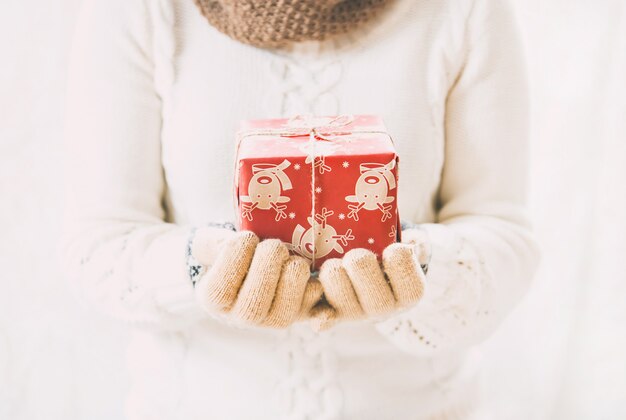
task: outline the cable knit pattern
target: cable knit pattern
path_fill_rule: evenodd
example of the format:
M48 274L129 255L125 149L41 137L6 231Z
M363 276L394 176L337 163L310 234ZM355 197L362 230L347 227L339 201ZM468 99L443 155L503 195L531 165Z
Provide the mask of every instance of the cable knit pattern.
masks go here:
M295 420L318 419L331 420L340 418L343 399L342 389L336 379L336 357L327 343L332 333L314 334L308 325L294 325L286 331L285 345L280 350L287 360L288 368L286 377L276 387L286 418ZM339 113L339 99L332 90L340 81L343 68L341 61L335 57L320 59L318 52L324 45L308 43L295 46L290 56L275 52L273 57L269 62L269 71L275 83L274 88L267 91L268 97L265 103L276 103L275 96L279 98L280 110L275 111L277 115L285 117L299 114L332 115Z
M296 420L313 419L321 419L328 420L341 418L343 399L343 391L338 382L335 373L338 366L336 354L329 350L329 340L332 340L332 331L317 335L309 328L301 325L288 329L281 345L281 354L285 355L287 365L288 375L277 384L275 390L284 418Z
M128 411L131 419L207 418L390 419L466 418L474 402L476 365L466 360L468 349L486 338L524 295L537 262L537 254L524 209L527 167L527 112L525 66L515 19L507 0L397 0L375 25L322 42L305 42L279 52L262 50L235 41L209 25L191 0L84 0L72 54L67 105L67 214L61 255L71 285L86 304L139 327L145 327L130 366L134 383ZM226 320L206 315L196 302L187 267L187 248L193 227L236 218L232 204L234 137L240 119L286 116L302 114L381 114L393 138L400 157L398 204L401 217L426 229L433 249L422 300L416 306L380 319L341 323L329 332L314 335L304 323L283 331L258 328L237 328Z
M292 116L300 113L318 115L335 115L339 113L339 100L332 90L340 81L343 68L342 63L336 58L326 58L319 62L303 62L288 56L281 56L277 54L274 60L269 61L270 74L277 84L278 92L272 92L266 99L270 102L275 102L273 95L279 95L281 103L278 115L287 116ZM315 44L310 46L315 49Z

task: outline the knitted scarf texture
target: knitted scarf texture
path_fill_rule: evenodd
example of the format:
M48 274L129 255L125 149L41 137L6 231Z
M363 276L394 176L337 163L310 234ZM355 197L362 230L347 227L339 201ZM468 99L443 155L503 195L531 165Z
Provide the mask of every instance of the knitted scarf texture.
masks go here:
M293 43L308 41L323 41L337 35L345 34L370 22L393 0L193 0L210 24L223 33L240 42L261 48L284 48Z

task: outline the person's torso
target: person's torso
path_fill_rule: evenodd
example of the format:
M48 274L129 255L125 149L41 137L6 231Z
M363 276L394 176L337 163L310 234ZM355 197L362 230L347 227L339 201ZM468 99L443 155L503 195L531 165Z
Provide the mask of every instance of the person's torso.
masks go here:
M163 161L168 190L168 204L172 220L179 223L196 225L213 221L235 220L232 191L236 145L235 134L241 119L287 117L299 114L331 115L348 114L376 114L382 116L400 155L399 209L401 218L415 222L434 221L434 206L443 163L444 141L444 114L446 97L459 65L459 52L463 28L463 7L452 7L449 1L398 1L368 33L353 33L336 41L302 44L290 52L274 52L240 44L212 28L189 1L176 2L176 30L171 61L157 60L157 75L169 72L174 74L158 85L163 101ZM164 47L155 45L157 51Z
M299 114L331 115L348 114L376 114L382 116L400 157L398 198L400 218L414 222L433 222L436 218L436 199L444 157L445 100L459 67L465 20L470 1L400 0L367 33L357 32L332 42L302 44L290 52L272 52L241 44L212 29L190 0L175 0L170 23L175 27L155 27L154 42L157 90L163 101L162 157L169 219L175 223L199 226L212 221L234 221L233 184L236 146L235 135L241 119L287 117ZM323 336L310 335L303 324L281 333L240 331L209 321L183 334L143 336L131 354L145 364L160 369L170 385L148 391L155 384L142 373L136 374L135 401L170 394L151 409L166 418L221 418L227 412L232 419L263 418L330 418L422 418L420 414L455 404L462 356L456 355L437 360L421 359L399 351L378 334L370 323L347 324ZM398 413L416 413L407 417L397 417ZM158 356L145 358L146 350Z

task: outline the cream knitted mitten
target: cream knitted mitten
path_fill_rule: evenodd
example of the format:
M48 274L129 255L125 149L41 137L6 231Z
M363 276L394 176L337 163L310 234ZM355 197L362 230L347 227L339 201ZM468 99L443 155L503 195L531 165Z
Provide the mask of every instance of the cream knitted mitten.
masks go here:
M316 280L310 280L310 271L308 263L303 257L290 256L287 248L280 240L271 239L262 241L253 233L248 231L236 232L225 229L208 227L198 230L191 246L191 253L198 262L208 268L195 285L197 298L202 306L210 313L226 314L235 319L247 324L277 328L284 328L296 321L307 317L311 309L319 300L323 292L321 284Z
M419 301L423 294L426 268L430 257L430 250L425 232L418 229L410 229L403 233L403 243L396 243L389 246L383 251L383 267L378 261L375 254L365 249L355 249L350 251L341 259L329 259L320 268L319 279L323 286L325 299L312 310L312 327L316 330L328 329L340 320L354 320L379 316L412 306Z

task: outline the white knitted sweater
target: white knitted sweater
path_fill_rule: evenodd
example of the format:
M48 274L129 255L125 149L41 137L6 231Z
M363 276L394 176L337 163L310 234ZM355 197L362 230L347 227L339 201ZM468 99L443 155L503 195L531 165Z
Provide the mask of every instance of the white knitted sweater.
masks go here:
M467 363L469 348L486 338L528 288L538 258L524 209L527 168L527 85L518 29L509 4L501 0L399 0L373 27L332 41L303 43L286 52L273 52L239 44L212 28L195 8L192 0L86 0L79 21L71 62L67 115L67 216L62 258L72 285L86 303L137 328L128 358L133 385L126 409L130 419L377 419L467 418L476 411L474 364ZM410 310L381 319L344 323L326 333L313 334L305 323L283 331L235 327L204 314L195 303L185 264L187 240L192 227L235 218L232 198L234 135L239 119L287 116L303 114L381 114L393 137L400 156L399 207L401 218L427 229L434 250L423 300Z

